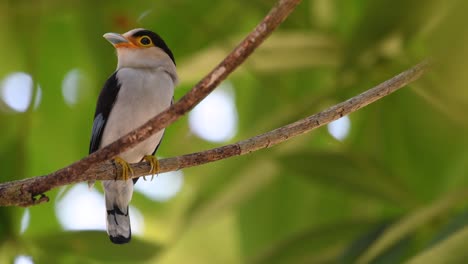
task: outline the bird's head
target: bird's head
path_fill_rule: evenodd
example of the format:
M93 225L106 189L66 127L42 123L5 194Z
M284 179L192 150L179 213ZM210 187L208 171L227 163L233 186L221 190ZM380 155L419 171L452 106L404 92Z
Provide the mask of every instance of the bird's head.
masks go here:
M138 28L129 31L123 34L113 33L107 33L102 36L109 41L116 49L118 58L118 68L130 67L133 68L156 68L162 66L175 66L175 60L173 54L164 41L159 35L149 30Z

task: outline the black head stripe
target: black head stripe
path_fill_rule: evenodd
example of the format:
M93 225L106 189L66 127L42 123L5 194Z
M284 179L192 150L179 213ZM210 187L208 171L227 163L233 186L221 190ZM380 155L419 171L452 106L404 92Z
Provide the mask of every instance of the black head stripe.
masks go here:
M136 32L133 35L133 37L148 36L150 37L155 46L160 48L171 58L175 65L176 63L174 57L171 51L162 38L157 34L149 30L141 30Z

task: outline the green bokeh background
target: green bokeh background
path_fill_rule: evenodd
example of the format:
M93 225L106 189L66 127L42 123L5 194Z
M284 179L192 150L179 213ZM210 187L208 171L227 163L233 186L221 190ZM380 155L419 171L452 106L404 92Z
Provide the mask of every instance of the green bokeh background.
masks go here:
M185 183L177 196L165 202L156 202L136 193L131 204L142 212L145 219L145 233L124 246L112 245L103 231L63 232L55 213L58 190L49 191L51 202L30 208L31 222L25 233L20 235L20 222L25 208L0 208L0 263L12 263L17 255L30 255L35 263L416 263L462 263L466 256L468 212L468 144L467 140L468 82L468 52L467 1L367 0L304 0L278 30L228 79L233 84L239 122L236 136L229 143L259 134L312 114L361 92L430 56L435 61L429 74L410 86L351 115L351 130L345 141L338 141L322 128L273 148L185 170ZM14 72L27 72L42 88L42 99L38 108L16 114L0 99L0 178L2 182L50 173L86 156L96 99L104 80L115 70L116 60L113 48L101 37L104 32L123 32L136 27L150 28L162 35L175 54L181 81L175 95L176 101L222 59L263 17L274 4L273 0L205 1L170 0L111 1L1 0L0 5L0 80ZM168 128L158 155L170 157L219 146L192 135L185 116ZM72 69L79 69L87 79L80 83L78 103L71 107L64 102L61 89L64 76Z

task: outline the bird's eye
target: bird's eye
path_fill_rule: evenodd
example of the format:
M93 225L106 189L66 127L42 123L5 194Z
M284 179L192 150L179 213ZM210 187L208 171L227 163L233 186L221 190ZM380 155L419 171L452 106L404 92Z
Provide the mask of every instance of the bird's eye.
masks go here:
M142 44L144 46L148 46L152 44L152 42L150 38L146 36L142 36L144 37L141 37L139 41L141 45Z

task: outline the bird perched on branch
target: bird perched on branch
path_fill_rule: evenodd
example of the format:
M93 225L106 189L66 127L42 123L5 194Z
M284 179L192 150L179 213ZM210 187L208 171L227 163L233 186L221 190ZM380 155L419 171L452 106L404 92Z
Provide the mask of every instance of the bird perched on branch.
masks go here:
M133 29L121 35L116 33L107 33L103 36L114 46L117 52L118 62L117 69L109 78L104 85L99 96L94 118L89 154L111 143L142 125L152 117L169 107L173 100L173 94L174 88L178 81L174 57L171 51L161 37L152 31L141 29ZM133 186L139 178L131 179L133 172L128 164L145 160L151 163L151 175L158 171L158 162L154 155L161 141L164 129L144 141L114 158L114 163L122 167L122 175L117 176L115 180L103 181L107 214L107 232L111 241L117 244L129 243L131 236L131 231L129 213L129 205L133 191ZM90 187L95 182L90 182Z

